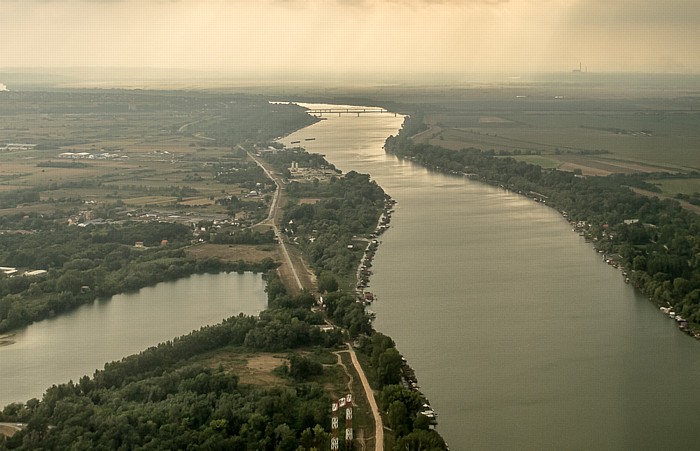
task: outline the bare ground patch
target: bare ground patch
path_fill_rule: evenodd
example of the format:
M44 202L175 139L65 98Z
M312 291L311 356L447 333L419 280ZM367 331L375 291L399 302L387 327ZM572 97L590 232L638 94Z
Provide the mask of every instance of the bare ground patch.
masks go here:
M666 171L667 169L640 163L612 160L575 155L559 155L551 157L557 159L562 162L558 169L569 171L573 171L576 169L580 169L583 175L606 176L615 173L627 174L638 173L649 173L653 172Z
M637 188L632 187L631 190L636 193L642 195L649 197L655 197L662 200L673 200L679 203L681 207L696 214L700 214L700 206L694 205L688 202L658 193L653 192Z
M314 204L320 201L322 199L318 198L303 198L299 200L299 204L301 205L306 204Z
M202 197L200 198L194 198L186 200L179 202L181 205L192 206L196 206L213 205L215 204L215 200L208 198Z
M271 385L285 385L285 380L273 374L274 370L288 361L286 357L280 355L268 353L258 353L252 354L242 353L238 353L234 351L223 351L217 353L212 357L206 360L203 364L214 369L222 366L227 373L236 374L239 378L239 384L268 386Z
M282 260L279 254L278 245L274 244L256 245L240 245L212 244L209 243L205 244L193 246L186 249L186 254L188 258L196 259L215 258L225 261L235 262L241 260L248 262L259 262L266 258L271 258L276 261Z

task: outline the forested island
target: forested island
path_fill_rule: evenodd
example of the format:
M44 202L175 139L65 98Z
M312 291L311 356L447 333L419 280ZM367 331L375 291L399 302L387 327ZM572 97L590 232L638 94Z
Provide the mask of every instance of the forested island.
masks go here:
M700 327L700 244L700 221L697 214L682 208L677 201L638 194L632 189L636 188L651 192L658 192L658 188L647 181L649 174L614 174L607 176L583 176L579 173L546 168L472 147L453 151L436 145L413 142L411 137L426 129L420 113L408 118L398 136L388 137L385 147L387 152L439 171L468 177L525 195L558 210L571 222L574 229L586 236L610 263L623 268L626 279L666 311L674 311L682 328L694 337Z

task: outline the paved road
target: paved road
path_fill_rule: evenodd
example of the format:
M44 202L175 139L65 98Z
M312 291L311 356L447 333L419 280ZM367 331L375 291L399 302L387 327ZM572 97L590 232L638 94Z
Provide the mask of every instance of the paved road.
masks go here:
M265 167L263 163L251 152L238 145L239 148L247 152L250 157L259 165L270 179L274 181L277 186L275 193L272 200L268 218L259 224L267 223L272 226L274 232L281 247L286 262L291 271L300 291L304 288L298 275L296 268L293 264L287 249L286 244L280 231L274 219L280 209L279 205L279 199L282 186L282 182L281 177L275 175Z

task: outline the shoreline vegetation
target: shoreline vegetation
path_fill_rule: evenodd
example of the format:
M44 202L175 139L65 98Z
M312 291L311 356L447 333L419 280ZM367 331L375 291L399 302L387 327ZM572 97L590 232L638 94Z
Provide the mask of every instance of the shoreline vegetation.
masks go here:
M421 114L408 115L399 134L386 139L385 151L437 171L472 179L520 194L557 210L572 225L572 229L590 242L608 264L620 269L622 277L657 305L662 313L675 320L679 329L696 339L700 339L700 243L700 219L697 214L682 208L677 201L636 194L635 190L659 191L657 187L645 181L649 176L614 174L604 177L598 176L590 177L555 169L547 169L508 157L500 157L476 148L449 150L435 145L415 143L411 138L426 128Z

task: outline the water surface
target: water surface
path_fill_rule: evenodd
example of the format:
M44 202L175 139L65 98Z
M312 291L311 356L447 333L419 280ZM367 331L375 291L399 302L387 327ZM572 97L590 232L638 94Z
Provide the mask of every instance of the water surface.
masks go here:
M225 318L241 313L254 315L266 308L265 282L259 274L197 274L172 282L160 283L134 293L117 295L108 300L99 300L56 318L38 322L16 332L11 339L16 342L9 346L0 347L0 407L12 402L23 402L34 397L40 398L47 387L72 380L76 381L85 374L92 376L96 369L102 369L105 363L119 359L202 327L220 322Z

